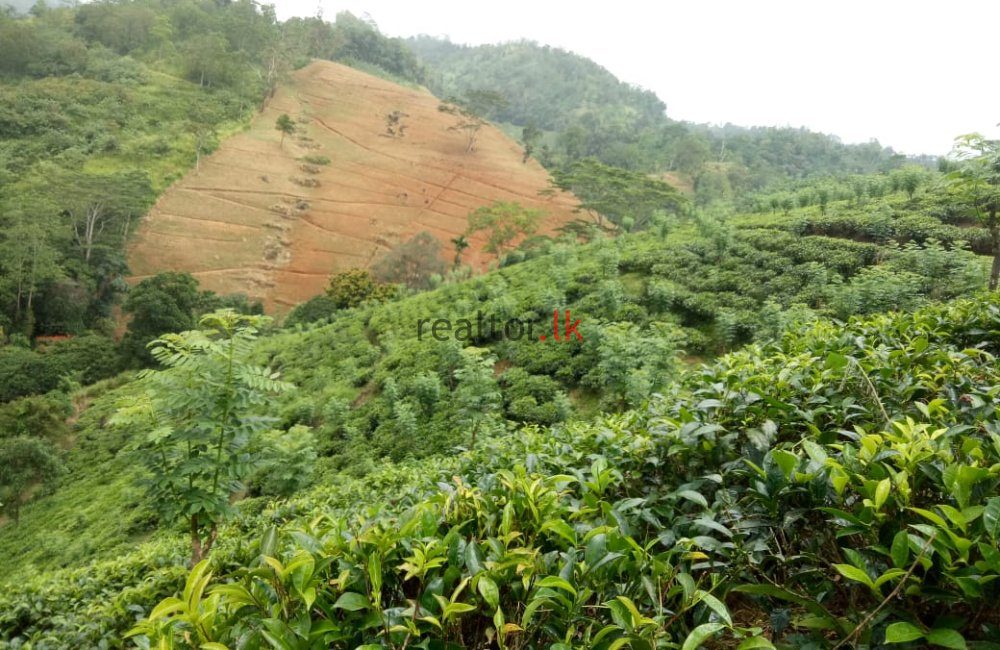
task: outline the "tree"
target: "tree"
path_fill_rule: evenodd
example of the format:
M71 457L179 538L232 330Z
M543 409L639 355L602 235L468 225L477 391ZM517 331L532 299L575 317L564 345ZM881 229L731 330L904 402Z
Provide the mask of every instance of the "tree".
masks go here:
M62 470L62 465L49 443L39 438L19 436L0 441L0 499L6 512L13 518L14 522L18 525L21 507L26 500L33 485L50 481Z
M484 250L495 255L498 259L517 236L534 234L545 215L542 210L525 208L516 202L497 201L489 206L483 206L473 211L468 218L468 227L466 235L470 235L483 230L487 231L487 242Z
M826 214L830 198L830 191L828 187L824 185L818 187L816 193L816 197L820 208L821 214Z
M438 106L438 110L455 116L458 120L448 130L464 133L466 140L466 153L471 152L474 148L480 129L488 123L485 116L503 110L508 104L506 97L497 91L485 89L478 89L467 92L463 99L451 98Z
M332 276L325 294L333 300L337 308L341 309L357 307L366 302L382 302L390 300L396 296L398 289L395 285L378 283L368 270L360 269L352 269Z
M196 82L201 86L223 85L232 80L234 73L233 65L235 61L234 53L229 50L227 39L224 35L214 31L194 36L184 43L182 63L185 75L188 80Z
M85 261L91 263L94 252L100 249L122 250L132 220L145 212L153 195L153 190L148 174L138 170L105 175L73 172L65 173L54 179L48 189L62 207L70 222L74 239Z
M466 153L473 151L480 129L486 124L485 120L466 109L454 104L441 103L438 108L439 111L456 116L457 120L448 130L462 133L466 139Z
M203 154L213 149L216 145L216 124L222 119L219 114L206 105L199 104L191 114L185 125L185 130L193 137L196 151L196 164L195 169L196 173L200 172L200 160Z
M631 230L642 230L649 226L657 213L678 214L686 209L688 201L680 192L670 185L646 174L606 165L594 159L585 159L570 164L567 168L553 172L554 185L560 189L573 193L580 201L577 210L590 213L598 226L603 227L605 219L615 227L624 229L627 218L632 220Z
M328 296L320 295L296 306L289 314L283 323L286 328L290 328L320 321L329 321L339 309L337 302Z
M973 212L979 222L985 226L990 233L991 249L993 256L988 289L995 291L1000 283L1000 223L997 216L1000 211L1000 141L988 139L977 133L962 136L956 139L955 153L961 162L957 169L947 175L950 193L964 207Z
M461 264L461 257L463 253L470 245L466 236L464 235L458 235L450 240L454 247L455 251L455 256L453 262L453 269L457 269Z
M691 175L695 174L708 159L711 154L709 143L704 135L692 132L684 135L675 145L670 168Z
M315 440L309 427L294 424L287 432L279 431L267 432L263 437L263 449L266 459L250 478L251 493L287 497L308 486L311 481L317 455L315 447Z
M283 146L283 140L286 135L290 135L295 132L295 125L292 119L286 114L282 114L277 118L275 128L282 133L281 134L280 146Z
M470 449L474 449L478 433L484 426L488 427L496 422L502 406L502 399L494 374L495 357L491 356L485 348L468 347L461 350L462 364L453 374L458 383L453 395L456 406L459 426L468 430L470 434Z
M16 346L12 345L0 348L0 403L14 400L28 395L45 393L59 387L61 372L49 361L49 356Z
M486 118L495 118L500 113L509 107L509 101L505 95L498 90L485 88L478 88L467 91L463 99L458 102L464 107L476 115Z
M894 170L890 177L895 187L905 192L911 201L914 197L916 192L924 182L927 176L927 171L922 167L915 165L906 165L900 169Z
M522 161L524 164L533 155L543 134L541 130L531 124L522 128L522 142L524 149Z
M261 68L256 71L265 88L265 92L260 108L261 112L265 107L267 103L276 93L279 83L288 77L291 67L289 61L291 57L290 49L281 35L271 40L263 54Z
M35 295L43 285L58 278L62 273L59 263L61 257L51 241L53 232L41 222L23 218L6 228L5 236L0 240L0 291L12 295L14 305L13 322L15 326L21 326L32 321L33 309ZM31 336L34 332L24 331L25 335Z
M685 338L683 331L675 325L668 323L652 323L647 331L642 331L634 323L614 322L597 328L595 339L597 355L596 363L584 379L584 383L601 387L605 402L616 408L637 406L668 381L678 368L677 353Z
M382 283L403 284L415 290L426 290L432 288L432 276L443 274L446 270L446 264L440 259L441 244L429 231L422 231L407 241L397 246L377 261L372 268L372 276Z
M147 347L148 343L167 333L176 333L195 328L195 309L201 299L197 280L188 273L165 272L143 280L130 290L122 310L131 317L121 344L124 356L143 365L149 365L155 360Z
M273 397L293 387L278 380L278 373L249 361L258 329L267 321L266 317L242 315L232 310L222 310L202 317L199 330L166 335L153 343L153 355L166 369L149 373L142 378L144 394L119 408L111 423L136 430L142 461L148 470L147 493L164 522L186 521L190 532L192 566L208 555L217 537L219 525L232 513L231 496L241 489L259 461L249 452L258 446L258 435L272 427L275 419L264 416L273 405Z

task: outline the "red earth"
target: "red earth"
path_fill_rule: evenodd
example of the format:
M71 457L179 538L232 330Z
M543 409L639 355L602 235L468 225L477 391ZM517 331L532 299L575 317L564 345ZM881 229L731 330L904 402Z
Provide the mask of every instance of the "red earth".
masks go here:
M496 201L513 201L548 214L540 233L549 234L573 218L574 198L569 194L539 195L550 184L547 172L533 160L523 161L522 148L490 124L480 130L474 149L467 151L466 135L451 128L458 118L438 110L440 101L423 89L405 87L333 62L316 61L296 72L245 130L227 139L215 153L201 160L200 168L170 186L141 223L128 253L135 280L165 271L190 271L205 288L221 293L241 292L264 301L267 310L280 312L323 292L331 273L350 268L367 267L394 246L421 231L429 231L442 242L442 257L449 262L455 253L449 240L465 232L469 211ZM481 270L493 259L482 250L485 234L473 235L462 260ZM283 113L296 121L296 132L283 139L274 122ZM389 115L398 112L399 119L393 123Z

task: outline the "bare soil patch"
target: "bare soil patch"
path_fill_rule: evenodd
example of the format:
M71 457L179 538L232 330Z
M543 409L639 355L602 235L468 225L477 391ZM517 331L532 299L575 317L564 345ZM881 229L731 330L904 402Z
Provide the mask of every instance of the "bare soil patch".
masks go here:
M516 201L527 207L541 208L549 215L542 232L547 234L574 218L571 195L539 196L550 180L545 170L533 160L523 163L521 147L492 126L483 127L474 150L467 153L464 135L448 130L456 118L438 110L440 101L429 93L406 88L339 64L317 60L296 73L291 83L281 89L247 130L229 138L216 152L202 160L200 171L190 173L165 192L138 229L128 254L135 281L162 271L191 271L204 287L220 293L242 292L264 301L268 310L282 311L323 291L331 272L371 265L380 255L422 230L428 230L442 242L444 259L450 261L455 253L449 240L465 231L468 212L498 200ZM477 234L463 258L477 268L484 269L492 257L482 251L485 237ZM298 131L281 144L275 121L284 112L296 120ZM387 135L387 117L395 111L402 113L403 136ZM329 158L329 165L305 161L306 156Z

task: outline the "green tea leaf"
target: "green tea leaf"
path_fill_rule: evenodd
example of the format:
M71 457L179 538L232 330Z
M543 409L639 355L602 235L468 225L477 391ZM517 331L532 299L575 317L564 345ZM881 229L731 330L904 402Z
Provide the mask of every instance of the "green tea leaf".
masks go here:
M992 497L986 500L987 504L982 516L984 526L986 531L995 542L1000 541L1000 497Z
M826 358L825 364L826 368L833 370L840 370L846 367L849 362L849 358L839 353L831 352Z
M864 584L873 589L875 588L874 582L871 579L866 572L854 566L847 564L833 564L834 567L840 574L849 579Z
M956 630L945 628L934 628L926 636L926 640L931 644L956 650L966 650L966 643L962 635Z
M576 590L569 582L557 576L546 576L535 585L540 588L558 588L568 592L574 596L576 595Z
M549 530L558 535L574 546L577 544L577 538L576 531L569 524L562 520L558 519L553 519L545 522L542 527L542 531Z
M763 637L756 636L745 640L738 645L736 650L751 650L761 648L769 649L773 650L775 647L769 640Z
M770 452L772 458L781 470L787 479L791 477L799 462L799 458L795 455L785 450L777 449Z
M887 500L891 489L891 479L886 478L881 480L876 487L874 497L874 502L876 509L880 509Z
M681 490L676 492L677 496L682 497L700 505L703 507L708 507L707 499L701 494L693 490Z
M726 628L725 624L717 623L706 623L694 628L685 640L681 650L695 650L700 646L702 642L718 632Z
M903 568L907 563L909 559L909 544L908 535L905 530L901 530L894 536L890 551L890 555L895 568Z
M484 599L492 609L496 609L499 605L499 590L495 582L488 575L480 575L478 579L477 589Z
M470 541L465 548L465 563L470 575L475 576L484 570L482 559L482 555L475 541Z
M344 592L333 605L333 609L343 609L349 611L358 611L366 609L371 605L367 597L361 594L352 592Z
M912 641L923 637L924 633L921 629L909 623L903 622L896 622L888 626L885 633L885 639L886 643L902 643Z
M696 594L696 599L704 603L724 621L728 625L732 625L732 620L730 614L726 605L713 595L707 592L699 590Z

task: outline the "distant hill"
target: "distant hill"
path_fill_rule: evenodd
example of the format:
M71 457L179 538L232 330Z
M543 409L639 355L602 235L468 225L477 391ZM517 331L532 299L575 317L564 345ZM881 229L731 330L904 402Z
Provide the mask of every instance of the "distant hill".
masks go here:
M427 66L426 85L439 96L462 96L474 90L494 90L505 96L510 105L490 112L489 118L523 127L532 126L547 131L539 158L545 165L560 166L567 161L591 156L613 165L650 172L679 171L691 180L704 202L777 183L819 175L836 175L883 172L903 164L903 157L875 142L849 146L833 136L802 129L769 127L711 126L670 120L665 103L652 92L621 81L597 63L571 52L527 41L470 47L427 36L419 36L406 41ZM719 163L726 164L726 179L718 179Z
M562 49L527 41L475 46L466 46L427 36L408 39L408 44L429 67L426 84L438 96L462 95L473 89L494 88L503 93L510 105L489 115L492 119L522 125L531 124L545 130L562 130L589 114L615 110L627 115L629 120L650 124L663 123L667 106L652 92L623 82L594 61Z
M441 101L424 91L403 87L352 68L327 61L316 61L296 73L245 131L224 142L218 151L201 161L201 167L173 185L159 200L138 230L129 251L129 265L138 278L169 270L190 271L205 288L224 293L243 292L270 305L291 306L322 292L332 271L368 266L383 253L421 231L430 231L445 247L446 260L454 255L449 240L465 232L470 211L498 200L513 201L546 211L550 228L573 219L573 202L568 196L542 197L538 192L548 187L548 175L534 160L522 161L522 148L491 126L484 126L473 151L467 153L465 136L452 129L456 117L438 110ZM473 236L462 260L482 269L492 257L481 253L484 236ZM297 121L297 133L281 142L275 119L284 112ZM396 112L404 134L396 137L387 132L387 119Z
M14 14L26 14L36 3L40 1L49 8L66 7L71 7L77 4L76 0L4 0L0 0L0 9L8 8L13 10Z

